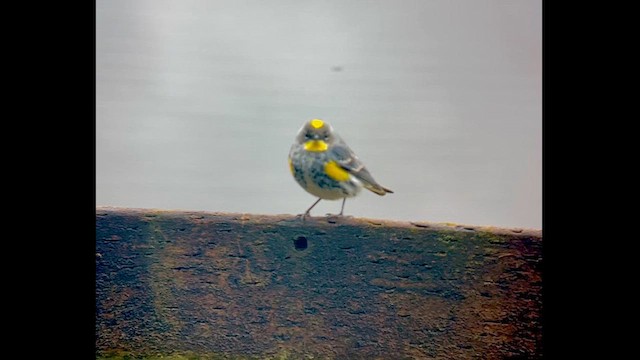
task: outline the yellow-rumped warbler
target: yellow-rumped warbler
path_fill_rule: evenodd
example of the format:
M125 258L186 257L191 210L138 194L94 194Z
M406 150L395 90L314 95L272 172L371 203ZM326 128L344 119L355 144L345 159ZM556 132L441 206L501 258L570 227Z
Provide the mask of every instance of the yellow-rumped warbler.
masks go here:
M343 199L341 211L339 215L343 215L344 205L347 197L355 197L363 187L381 196L394 192L377 183L361 161L342 139L333 130L331 124L319 119L314 119L305 123L299 131L289 153L289 164L291 173L300 186L312 195L319 197L302 216L303 221L310 211L321 199L332 200Z

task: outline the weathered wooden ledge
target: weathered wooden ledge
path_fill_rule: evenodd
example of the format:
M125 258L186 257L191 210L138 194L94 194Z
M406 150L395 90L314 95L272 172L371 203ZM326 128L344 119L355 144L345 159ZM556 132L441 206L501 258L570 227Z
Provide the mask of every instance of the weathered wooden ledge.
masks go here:
M540 230L480 227L450 224L414 223L354 218L314 217L304 222L292 215L258 215L98 207L96 213L96 358L255 359L473 359L542 358L541 290L542 234Z

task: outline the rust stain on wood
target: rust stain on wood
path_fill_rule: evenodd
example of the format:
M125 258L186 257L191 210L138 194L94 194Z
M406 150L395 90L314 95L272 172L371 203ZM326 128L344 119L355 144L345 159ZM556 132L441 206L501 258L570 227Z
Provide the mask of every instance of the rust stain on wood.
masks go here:
M140 356L181 352L226 357L356 359L429 358L450 359L472 358L499 359L513 357L542 358L541 292L542 236L540 230L487 228L454 224L412 223L350 218L313 218L303 222L291 215L263 216L259 215L104 208L98 208L96 219L96 317L97 356L106 356L115 351Z

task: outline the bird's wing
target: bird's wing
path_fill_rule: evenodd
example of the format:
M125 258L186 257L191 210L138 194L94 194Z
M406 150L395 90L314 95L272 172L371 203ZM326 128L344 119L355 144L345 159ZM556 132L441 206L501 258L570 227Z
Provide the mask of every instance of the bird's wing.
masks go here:
M383 187L377 183L361 161L358 158L355 154L345 143L340 142L333 145L330 149L330 158L336 162L341 167L362 182L364 187L373 192L379 195L385 195L387 192L392 193L392 191Z

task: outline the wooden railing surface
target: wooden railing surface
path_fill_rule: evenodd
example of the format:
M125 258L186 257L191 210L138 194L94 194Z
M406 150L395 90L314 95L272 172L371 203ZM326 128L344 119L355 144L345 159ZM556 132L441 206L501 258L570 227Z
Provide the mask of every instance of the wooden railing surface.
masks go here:
M262 215L130 209L100 207L96 209L96 345L97 358L165 358L172 355L179 358L332 359L495 359L542 358L542 234L540 230L508 229L428 223L416 223L341 217L314 217L304 221L292 215Z

